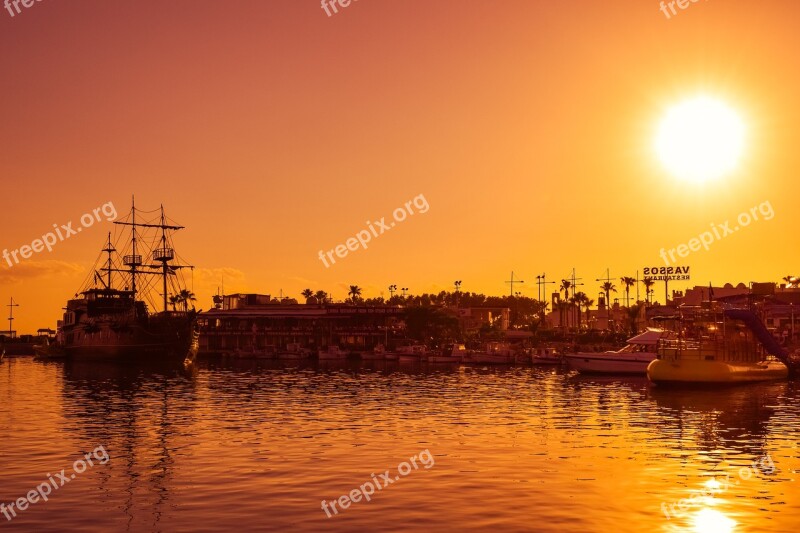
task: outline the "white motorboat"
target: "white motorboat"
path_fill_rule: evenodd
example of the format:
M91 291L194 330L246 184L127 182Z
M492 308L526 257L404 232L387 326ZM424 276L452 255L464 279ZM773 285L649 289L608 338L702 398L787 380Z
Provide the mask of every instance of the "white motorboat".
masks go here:
M464 362L468 363L483 364L513 364L516 359L516 355L508 343L498 342L488 342L484 350L471 353L465 355Z
M534 365L559 365L563 364L564 360L563 356L553 347L543 346L533 350L531 354L531 363Z
M437 354L436 353L428 355L427 361L430 363L461 363L467 353L465 346L462 344L449 344L444 346L441 352Z
M427 347L424 345L412 345L399 347L397 350L398 354L398 358L400 362L414 362L425 361L427 358Z
M563 355L571 368L581 373L600 374L646 374L648 365L657 357L657 345L659 340L667 335L664 329L649 328L644 332L628 339L626 346L618 351L596 352L583 352Z

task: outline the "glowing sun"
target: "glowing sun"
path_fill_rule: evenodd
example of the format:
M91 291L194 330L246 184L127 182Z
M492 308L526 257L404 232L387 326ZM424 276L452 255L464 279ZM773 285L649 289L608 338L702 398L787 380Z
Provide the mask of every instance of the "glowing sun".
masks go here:
M669 109L662 120L658 130L655 146L659 159L672 174L681 179L696 183L701 183L721 177L736 169L744 148L745 132L744 124L736 112L722 102L712 98L704 96L682 102Z

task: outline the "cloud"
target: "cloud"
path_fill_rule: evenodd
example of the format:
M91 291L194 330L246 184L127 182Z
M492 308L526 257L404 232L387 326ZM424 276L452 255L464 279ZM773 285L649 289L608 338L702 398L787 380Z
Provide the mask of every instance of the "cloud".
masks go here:
M0 263L0 283L5 284L9 284L18 283L35 279L44 279L58 277L74 277L87 271L87 267L77 263L71 263L63 261L53 260L45 260L43 261L27 261L16 264L12 267L8 267L6 262Z
M296 276L292 276L288 278L288 280L297 282L301 285L304 285L308 287L312 288L318 284L318 281Z

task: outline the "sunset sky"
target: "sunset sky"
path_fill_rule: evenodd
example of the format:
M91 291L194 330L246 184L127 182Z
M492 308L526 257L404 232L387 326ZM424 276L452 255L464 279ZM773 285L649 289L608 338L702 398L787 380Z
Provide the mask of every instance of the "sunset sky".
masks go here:
M4 186L0 216L0 249L15 249L111 200L122 215L134 194L139 207L155 210L162 202L171 217L188 228L176 238L180 253L196 265L194 284L198 307L206 310L224 272L226 290L297 296L306 286L344 299L349 284L361 285L367 297L380 295L392 283L418 293L452 289L453 280L463 280L462 290L504 294L511 270L526 281L522 293L536 297L535 275L545 272L553 281L568 276L574 266L587 285L580 288L595 299L607 267L616 282L646 266L664 266L659 250L672 248L767 201L775 218L755 222L678 262L691 267L692 281L671 287L773 280L800 272L796 233L800 220L794 195L800 158L796 135L800 117L799 2L710 0L694 3L667 19L656 0L594 1L359 0L329 17L316 0L169 1L43 0L13 16L0 10L2 88L0 157ZM700 94L722 101L739 115L745 128L744 152L735 171L705 185L676 179L660 162L653 147L659 124L670 107ZM103 222L12 267L0 264L0 305L15 297L18 331L53 326L102 247L111 223ZM326 269L318 251L330 250L420 194L430 206Z

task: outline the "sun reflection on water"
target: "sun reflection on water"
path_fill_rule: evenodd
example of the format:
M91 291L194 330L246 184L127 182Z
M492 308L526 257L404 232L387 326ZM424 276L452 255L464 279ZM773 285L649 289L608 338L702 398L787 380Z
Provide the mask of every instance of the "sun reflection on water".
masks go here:
M692 518L692 531L696 533L728 533L733 532L738 523L722 513L716 510L706 508L699 511Z

